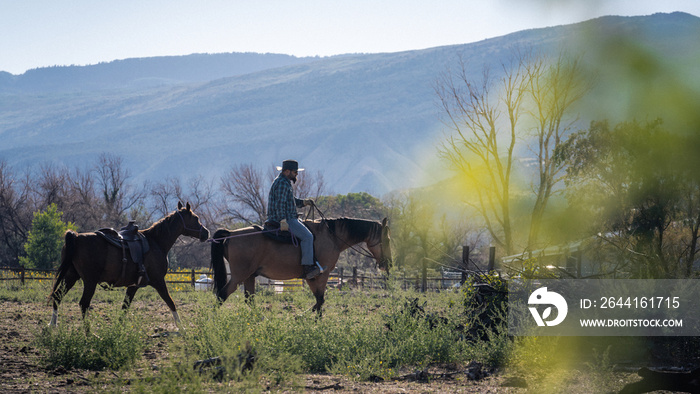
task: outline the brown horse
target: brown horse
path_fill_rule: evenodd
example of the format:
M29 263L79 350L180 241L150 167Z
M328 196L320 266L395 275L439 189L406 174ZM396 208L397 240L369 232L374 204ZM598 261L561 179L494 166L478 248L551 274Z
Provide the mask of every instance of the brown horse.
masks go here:
M255 293L255 276L262 276L275 280L287 280L302 277L301 254L300 248L291 244L278 242L267 237L259 229L249 227L233 231L222 229L215 232L211 249L215 288L218 299L222 302L235 291L240 283L244 283L246 297ZM379 268L389 271L391 264L390 233L386 218L381 222L361 219L339 218L304 222L314 235L314 244L315 256L324 270L321 275L306 282L317 300L312 311L317 311L320 315L327 283L330 273L334 269L341 252L359 243L365 243L371 254L378 263ZM231 277L228 281L224 258L228 261Z
M129 253L110 243L96 233L78 233L68 230L65 235L65 244L62 250L61 264L56 276L53 288L49 298L53 300L53 314L49 325L57 325L58 307L63 297L74 285L78 279L83 279L84 289L79 303L84 318L98 283L105 283L110 286L119 287L128 286L122 308L128 308L138 288L136 284L138 273L137 264L133 262ZM180 235L185 235L205 241L209 236L209 231L201 224L197 215L192 211L189 203L184 207L178 202L178 209L145 230L139 230L148 241L149 250L142 259L149 279L148 284L154 288L169 307L177 325L179 320L175 305L166 287L165 276L168 266L167 254Z

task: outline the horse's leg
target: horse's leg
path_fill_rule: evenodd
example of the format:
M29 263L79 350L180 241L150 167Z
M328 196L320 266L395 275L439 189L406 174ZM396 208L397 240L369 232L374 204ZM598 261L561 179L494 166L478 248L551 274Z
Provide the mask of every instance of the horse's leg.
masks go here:
M322 317L322 306L325 301L324 294L325 296L326 284L328 279L328 275L321 275L321 276L311 280L307 280L307 283L316 299L316 303L311 310L318 313L318 318Z
M70 271L63 280L63 284L62 288L57 289L57 292L54 292L52 296L53 300L53 310L51 320L49 324L51 326L56 326L58 318L58 308L63 298L67 293L75 284L79 278L78 273L74 271Z
M159 280L151 280L151 286L156 289L156 290L160 296L170 309L171 311L176 325L179 327L181 322L175 305L169 293L165 282L164 278Z
M218 303L220 304L224 302L232 293L236 291L237 288L241 281L232 275L231 280L222 288L220 290L217 294Z
M245 298L247 303L251 303L255 300L253 298L255 294L255 276L250 276L243 282L244 286L244 290Z
M84 288L82 296L79 302L83 318L85 317L90 306L91 300L94 294L97 284L96 282L86 281L84 279Z
M316 303L312 309L312 311L316 311L318 313L318 317L322 317L322 305L324 304L325 300L324 296L325 292L325 289L317 289L314 293L314 295L316 299Z
M130 286L132 287L128 287L125 293L125 297L123 302L122 309L125 310L129 308L132 301L138 289L138 286Z

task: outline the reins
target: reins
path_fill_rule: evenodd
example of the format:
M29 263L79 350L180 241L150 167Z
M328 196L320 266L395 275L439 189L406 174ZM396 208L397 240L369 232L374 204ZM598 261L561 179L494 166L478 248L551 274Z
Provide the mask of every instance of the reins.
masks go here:
M206 240L206 242L219 243L228 239L249 236L266 233L275 233L280 234L280 229L267 230L263 230L259 231L250 232L243 234L236 234L218 238L210 238ZM292 233L292 243L294 246L298 246L298 240Z
M321 222L325 225L331 235L359 254L369 258L375 259L374 258L370 251L362 247L358 247L352 244L340 237L332 230L328 224L329 220L316 204L312 203L306 216L306 219L314 220L315 214L313 213L317 210L321 218ZM241 234L235 234L224 237L207 239L206 242L219 243L228 239L249 236L257 234L279 232L279 229L268 230L257 231ZM381 244L382 240L380 236L379 241L370 245L369 243L367 247L373 247ZM295 246L298 245L298 241L296 241L296 237L292 236L292 242Z
M363 256L370 258L375 258L367 249L361 247L359 248L351 244L344 239L340 238L330 227L328 224L328 220L325 215L315 203L311 203L310 212L313 212L314 208L318 212L321 217L322 221L331 234L337 239L341 241L351 249ZM381 243L381 236L379 242L370 245L368 243L368 247L373 247ZM309 215L307 213L307 218Z

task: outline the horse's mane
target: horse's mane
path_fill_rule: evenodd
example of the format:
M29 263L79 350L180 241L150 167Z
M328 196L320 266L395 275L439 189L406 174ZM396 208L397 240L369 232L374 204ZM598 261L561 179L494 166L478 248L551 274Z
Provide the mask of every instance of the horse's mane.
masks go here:
M154 223L149 227L143 231L150 234L155 238L158 238L163 235L163 232L168 231L169 233L170 229L169 226L165 225L165 222L174 217L174 215L179 211L174 211L165 216Z
M358 243L367 239L376 239L381 236L381 225L376 221L371 220L342 217L342 218L325 219L329 229L333 233L345 233L349 239L347 241Z

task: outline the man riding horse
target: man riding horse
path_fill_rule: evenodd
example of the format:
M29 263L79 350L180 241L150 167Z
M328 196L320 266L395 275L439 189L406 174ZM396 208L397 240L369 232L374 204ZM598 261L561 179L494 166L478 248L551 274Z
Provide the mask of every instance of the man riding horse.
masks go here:
M299 220L297 208L299 208L313 204L313 200L309 199L300 200L293 196L292 182L296 183L298 172L305 170L298 167L298 162L294 160L284 160L282 167L276 167L280 173L271 186L268 199L268 213L267 222L277 222L280 226L280 230L289 232L299 239L301 248L301 262L303 269L303 278L308 279L312 279L320 275L321 271L320 267L314 262L313 239L313 235L307 227Z

